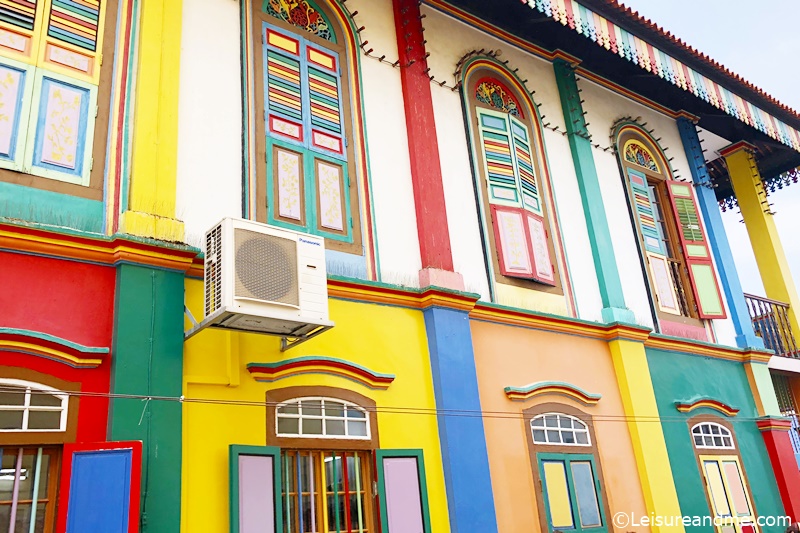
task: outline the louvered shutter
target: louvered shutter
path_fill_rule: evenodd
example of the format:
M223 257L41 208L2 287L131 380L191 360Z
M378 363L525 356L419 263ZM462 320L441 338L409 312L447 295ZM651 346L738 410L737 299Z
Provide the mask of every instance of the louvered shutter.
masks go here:
M671 314L680 315L680 309L671 269L669 264L661 230L654 207L654 200L645 174L633 169L627 170L633 196L634 209L642 236L650 274L650 278L654 287L656 299L660 310Z
M533 277L536 281L549 285L555 285L555 279L554 268L550 256L550 250L548 244L548 232L546 231L544 221L542 217L525 211L526 223L526 227L531 250L531 256L534 262Z
M279 138L305 145L302 89L301 56L301 41L267 26L265 38L265 106L267 114L266 129Z
M508 115L487 110L478 109L478 119L482 153L484 157L485 173L490 203L517 207L521 205L521 201L518 190L518 181L514 156L512 152L512 144L509 126Z
M714 271L709 248L704 235L692 185L675 182L667 182L668 190L678 227L680 239L691 280L700 318L707 319L718 319L727 318L716 275Z
M534 168L534 161L532 156L530 135L526 126L512 115L508 115L510 122L512 138L514 146L514 154L518 180L519 190L521 194L523 207L537 214L542 215L540 195Z
M525 278L532 278L534 270L526 228L527 224L526 218L522 209L493 205L491 209L495 238L498 248L498 256L501 273L506 276Z

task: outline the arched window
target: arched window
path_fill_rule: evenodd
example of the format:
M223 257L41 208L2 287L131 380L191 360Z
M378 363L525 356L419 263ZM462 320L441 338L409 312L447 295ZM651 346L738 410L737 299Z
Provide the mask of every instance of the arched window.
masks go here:
M542 490L544 498L538 498L541 531L553 533L566 530L585 531L593 530L606 531L608 508L602 496L603 477L590 417L577 409L557 403L545 403L527 409L522 413L529 424L528 443L531 454L534 481Z
M677 330L664 329L673 322L696 326L702 330L704 325L698 319L725 318L725 310L713 267L710 250L705 238L692 184L674 180L662 152L648 134L634 125L630 124L618 128L616 135L618 152L625 176L631 208L645 263L647 267L650 288L663 331L670 333Z
M731 432L726 428L718 423L708 422L704 422L695 425L691 430L695 448L716 449L735 449Z
M0 432L66 432L68 408L68 395L58 393L50 387L35 383L20 380L4 379L0 381Z
M705 484L708 504L715 517L727 521L721 530L756 532L754 521L755 512L743 467L732 429L726 424L715 422L715 417L702 416L689 422L691 436Z
M486 222L487 257L491 263L490 269L496 282L563 294L556 259L554 239L548 212L548 184L544 165L542 139L537 117L512 75L501 71L498 65L484 65L479 62L466 67L463 85L463 95L466 111L470 118L469 127L475 162L475 177L483 218Z
M327 247L353 253L362 254L355 158L353 138L354 117L350 111L358 104L351 101L349 90L349 60L343 37L336 18L323 1L301 0L286 1L266 0L253 2L255 65L255 108L257 156L256 218L267 223L326 237Z
M308 397L288 401L277 406L276 411L276 436L281 437L299 437L349 439L371 439L368 415L364 409L352 403L330 398L318 398Z
M531 426L533 441L536 444L565 445L568 446L591 446L591 441L586 424L579 419L570 415L555 413L548 413L537 416L531 420Z

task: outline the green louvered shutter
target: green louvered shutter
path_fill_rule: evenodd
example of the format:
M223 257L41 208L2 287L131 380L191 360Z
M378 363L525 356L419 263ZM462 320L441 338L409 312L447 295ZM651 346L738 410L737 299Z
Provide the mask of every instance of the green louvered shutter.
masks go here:
M521 193L523 207L539 215L542 215L541 203L538 184L535 174L534 165L534 160L532 155L530 134L526 125L511 115L509 115L513 144L514 144L514 155L518 179L519 189Z
M668 190L678 228L679 235L697 304L700 318L707 319L721 319L727 317L717 279L711 258L710 251L703 232L694 192L690 184L675 182L667 182Z

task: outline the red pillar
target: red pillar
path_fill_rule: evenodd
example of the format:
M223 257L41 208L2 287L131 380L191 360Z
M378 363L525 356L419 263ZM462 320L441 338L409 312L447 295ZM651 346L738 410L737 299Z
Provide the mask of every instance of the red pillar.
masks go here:
M762 433L785 509L786 514L792 517L793 522L800 520L800 473L800 469L795 458L788 432L791 428L791 423L788 419L775 417L765 417L757 421L757 426Z
M422 269L420 273L421 286L436 285L463 290L463 281L460 275L454 273L439 154L431 92L430 80L427 74L426 54L419 0L393 0L402 87L403 91L409 150Z

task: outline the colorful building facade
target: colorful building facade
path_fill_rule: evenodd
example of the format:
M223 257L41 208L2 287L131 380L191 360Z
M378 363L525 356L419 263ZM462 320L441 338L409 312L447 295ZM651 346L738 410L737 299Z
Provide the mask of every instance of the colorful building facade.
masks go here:
M0 272L9 289L0 292L0 531L317 532L433 533L559 531L779 533L800 516L800 437L798 432L797 293L764 197L800 165L800 116L615 3L572 0L491 3L445 0L86 1L54 2L0 6L0 59L9 119L0 124ZM225 217L250 219L279 229L324 237L330 329L302 343L222 327L189 332L207 315L206 232ZM743 295L719 207L739 206L754 244L768 299ZM677 517L707 517L703 523L686 523Z

